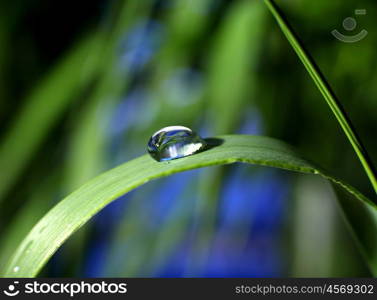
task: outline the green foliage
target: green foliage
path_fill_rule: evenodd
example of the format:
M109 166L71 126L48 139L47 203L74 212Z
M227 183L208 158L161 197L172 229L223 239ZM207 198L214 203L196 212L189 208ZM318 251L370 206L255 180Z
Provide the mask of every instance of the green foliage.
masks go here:
M255 86L252 84L256 82L258 58L260 55L266 16L266 12L262 4L258 1L240 1L229 11L221 26L218 31L217 36L215 36L211 54L208 59L209 79L207 86L207 94L209 105L209 111L211 119L211 125L215 128L216 132L220 132L225 134L234 132L239 126L240 120L239 118L246 103L252 100L255 93Z
M282 13L274 2L273 0L264 0L266 4L276 19L283 32L298 56L320 91L332 111L346 135L355 151L376 193L377 193L377 177L373 166L369 156L359 137L353 127L343 107L318 67L307 51L305 49L285 19Z
M199 230L193 234L190 266L194 269L209 252L196 253L210 248L216 229L220 196L228 174L224 164L243 162L320 175L338 187L338 202L363 255L373 274L377 275L377 221L376 206L351 186L304 160L283 143L268 138L252 136L223 136L224 144L194 156L165 163L156 163L146 155L130 161L95 178L68 196L43 217L57 199L67 194L103 171L140 152L152 132L163 126L181 124L199 131L203 129L213 135L237 132L245 121L260 116L263 134L276 137L300 148L299 152L313 158L367 193L369 184L344 137L340 134L314 89L293 56L289 46L270 22L267 9L260 0L231 1L221 9L213 0L182 0L156 11L151 0L115 1L101 23L82 34L44 75L33 82L23 100L13 99L6 66L8 62L24 61L12 53L14 27L23 14L1 9L0 41L5 46L0 49L0 104L2 116L9 115L0 144L0 274L4 276L35 276L58 248L96 213L116 198L151 180L195 168L220 165L200 173L199 183L187 183L184 190L199 191L194 220ZM348 102L340 103L318 66L272 0L264 1L338 121L361 162L375 190L377 184L371 161L343 107L347 105L372 155L377 149L375 114L376 73L373 67L375 38L371 35L360 44L345 46L337 42L329 43L318 37L329 36L329 29L339 25L333 17L335 11L346 14L350 8L341 1L306 1L285 3L291 22L304 33L310 49L336 88L340 97ZM191 224L190 211L184 209L153 232L148 231L141 202L153 196L153 190L146 187L131 196L133 205L128 207L109 244L113 251L104 267L111 274L138 276L146 258L152 257L149 270L162 263L182 240ZM120 62L124 42L138 25L150 21L158 23L164 31L161 46L140 73L135 74ZM112 160L114 139L109 129L117 104L134 91L136 81L136 88L142 88L148 99L127 122L129 127L116 137L122 149ZM71 238L62 251L61 259L70 270L59 270L62 276L71 276L82 267L88 244L87 232L93 229L87 226ZM192 91L187 92L186 82L177 87L172 81L183 70L195 71L200 79ZM132 263L124 259L126 267L121 270L117 250L125 245L131 249ZM338 243L336 253L342 252L341 264L350 259L349 244ZM342 226L328 229L338 238L342 233ZM130 237L140 232L147 233L135 243ZM187 193L180 192L179 202L187 201ZM352 265L362 265L359 260L352 256ZM14 65L15 72L30 72ZM362 51L364 55L355 56L355 51ZM238 230L239 237L242 241L243 230ZM25 40L25 53L30 53Z
M31 93L24 106L14 122L13 126L8 132L0 146L0 165L3 170L7 170L6 174L3 172L0 178L0 202L4 199L4 195L11 188L15 181L39 146L48 133L53 127L67 108L94 78L98 71L97 64L102 46L100 35L91 35L86 38L69 53L44 79Z
M367 210L376 222L377 210L375 205L352 187L346 184L298 156L290 147L279 141L266 137L239 135L219 136L223 143L220 145L193 156L166 162L157 162L147 155L142 156L104 173L87 183L57 204L53 209L38 222L21 244L10 261L3 276L10 277L26 277L35 276L51 256L70 235L83 225L100 210L112 201L126 193L151 180L189 170L202 167L239 162L254 164L278 168L304 173L321 175L348 191L355 198L352 203L355 208ZM368 240L359 240L372 270L377 274L377 260L375 248ZM376 232L377 225L375 221L372 231Z

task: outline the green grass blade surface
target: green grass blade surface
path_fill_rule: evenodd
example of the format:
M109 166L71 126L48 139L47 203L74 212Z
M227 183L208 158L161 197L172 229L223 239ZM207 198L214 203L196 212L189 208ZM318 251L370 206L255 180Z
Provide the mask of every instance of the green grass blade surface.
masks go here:
M348 207L352 204L352 210L344 210L347 218L348 211L359 211L363 219L368 225L369 233L364 235L363 228L359 226L358 218L352 218L348 219L366 259L372 271L377 275L377 209L375 205L352 187L331 176L300 157L287 145L275 139L260 136L238 135L229 135L218 137L224 140L222 144L206 151L184 158L167 162L156 162L148 155L144 155L123 164L100 175L87 183L61 201L40 220L21 243L5 270L0 274L6 277L31 277L36 275L48 260L62 244L69 237L95 214L112 201L151 180L196 168L240 162L272 167L310 174L317 174L323 176L344 189L352 196L352 201L344 204Z

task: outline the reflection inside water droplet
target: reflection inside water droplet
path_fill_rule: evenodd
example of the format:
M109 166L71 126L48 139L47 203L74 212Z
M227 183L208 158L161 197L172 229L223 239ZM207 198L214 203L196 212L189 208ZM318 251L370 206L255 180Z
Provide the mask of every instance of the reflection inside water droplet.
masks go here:
M206 146L206 142L198 135L190 129L186 127L180 126L170 126L161 129L154 134L150 139L148 143L148 152L155 160L160 161L166 161L174 159L180 158L194 154L204 150Z
M13 269L13 272L17 273L19 271L20 267L19 266L15 266Z

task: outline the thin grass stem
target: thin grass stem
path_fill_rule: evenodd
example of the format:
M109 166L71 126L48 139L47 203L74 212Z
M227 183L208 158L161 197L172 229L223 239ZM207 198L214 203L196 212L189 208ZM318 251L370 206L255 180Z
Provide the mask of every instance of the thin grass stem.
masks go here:
M263 0L275 18L282 31L293 48L318 88L335 116L347 137L350 142L360 161L376 193L377 193L377 178L375 169L365 147L363 145L346 112L341 103L337 98L334 92L317 65L296 34L284 16L282 12L273 0Z

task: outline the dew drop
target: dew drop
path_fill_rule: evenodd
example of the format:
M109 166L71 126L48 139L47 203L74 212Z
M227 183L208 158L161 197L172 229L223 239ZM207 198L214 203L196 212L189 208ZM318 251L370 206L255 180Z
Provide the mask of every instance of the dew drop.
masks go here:
M147 149L149 153L155 160L160 161L167 161L188 156L199 152L205 149L206 143L201 137L190 129L186 127L180 126L169 126L165 127L153 134L148 143Z
M19 266L16 266L13 268L13 272L16 273L19 271L20 267Z

